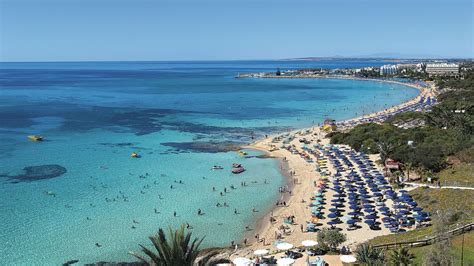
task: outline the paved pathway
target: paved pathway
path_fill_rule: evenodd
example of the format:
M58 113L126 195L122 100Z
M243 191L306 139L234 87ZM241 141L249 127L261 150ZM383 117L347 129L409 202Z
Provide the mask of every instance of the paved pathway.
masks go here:
M434 189L455 189L470 190L474 190L474 187L455 186L443 186L439 187L435 185L429 185L421 183L405 182L404 184L411 186L414 188L421 187L428 187Z

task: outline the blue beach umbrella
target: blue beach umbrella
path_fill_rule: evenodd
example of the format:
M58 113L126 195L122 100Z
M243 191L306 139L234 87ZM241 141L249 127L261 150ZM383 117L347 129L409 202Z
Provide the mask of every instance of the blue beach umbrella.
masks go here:
M338 217L339 216L335 213L330 213L330 215L329 213L327 217L333 219Z
M364 222L369 225L374 225L375 223L375 221L373 220L368 219L370 220L365 220Z
M375 219L378 217L374 216L376 215L370 214L363 217L366 219L372 219L370 220Z
M417 207L413 208L414 211L419 212L423 210L421 207Z
M349 212L348 215L355 216L360 216L361 214L361 212L353 211L351 212Z
M349 219L349 221L348 219L346 223L351 225L356 224L357 221L352 219Z

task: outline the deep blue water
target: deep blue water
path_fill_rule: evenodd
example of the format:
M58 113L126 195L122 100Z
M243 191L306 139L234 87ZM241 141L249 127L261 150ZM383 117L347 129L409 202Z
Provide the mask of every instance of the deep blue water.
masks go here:
M326 118L344 119L392 106L415 96L418 91L404 86L363 81L320 79L289 80L255 79L234 79L238 73L267 71L312 67L335 68L381 65L388 62L354 61L223 61L219 62L101 62L59 63L1 63L0 68L0 196L1 230L0 261L10 264L58 264L71 259L80 259L80 263L102 260L133 260L126 252L135 249L160 227L173 226L188 222L197 236L206 235L205 246L226 245L232 240L241 240L245 225L253 226L258 216L269 210L278 197L277 188L286 182L273 159L244 158L233 152L225 151L226 144L250 142L251 137L312 125ZM248 170L239 176L230 174L230 165L235 162L242 163ZM40 134L46 138L42 143L27 141L29 134ZM226 169L219 171L209 169L217 163ZM217 202L230 204L230 208L214 207ZM142 155L139 159L130 158L132 151ZM195 214L199 207L207 214L201 216ZM239 185L244 181L251 185L243 188ZM260 209L259 213L251 212L253 207ZM225 187L229 192L219 196ZM234 209L239 209L240 215L234 215ZM259 153L248 151L252 156ZM263 185L265 178L270 184Z

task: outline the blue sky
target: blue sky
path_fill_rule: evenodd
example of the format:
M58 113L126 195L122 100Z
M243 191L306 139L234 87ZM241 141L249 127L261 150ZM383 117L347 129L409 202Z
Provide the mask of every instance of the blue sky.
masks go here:
M473 0L405 0L401 1L383 0L272 0L84 0L0 0L0 61L59 61L94 60L215 60L238 59L274 59L319 56L352 56L385 55L444 57L474 57L473 38Z

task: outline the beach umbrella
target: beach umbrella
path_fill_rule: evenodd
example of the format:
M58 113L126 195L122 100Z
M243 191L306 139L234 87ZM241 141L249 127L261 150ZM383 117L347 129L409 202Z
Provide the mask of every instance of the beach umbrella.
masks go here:
M329 211L332 212L338 212L341 211L337 208L330 208Z
M285 258L281 258L277 260L277 265L290 265L294 263L295 261L296 260L287 257Z
M254 255L261 256L265 255L269 253L269 250L265 249L259 249L254 251Z
M390 210L388 207L384 206L379 208L380 210L385 212Z
M309 222L307 225L307 227L313 228L317 225L315 223Z
M353 216L357 216L361 215L361 213L356 211L352 211L354 212L350 212L347 214Z
M276 248L280 250L288 250L294 247L293 246L293 245L289 243L283 242L278 244L277 244Z
M373 220L368 219L370 220L365 220L364 222L369 225L371 225L375 224L375 221Z
M349 219L349 221L348 219L346 223L349 224L355 224L357 221L353 219Z
M404 214L408 214L410 212L407 210L399 210L398 213Z
M247 258L243 257L238 257L233 260L233 263L237 266L244 266L249 265L251 264L251 260Z
M328 214L328 217L332 219L339 217L337 216L339 215L335 213L332 213Z
M364 204L363 207L369 209L370 208L374 208L375 206L371 204Z
M315 246L319 243L313 240L304 240L303 242L302 240L302 245L306 247L310 247Z
M357 261L357 259L352 255L344 255L340 256L340 258L341 262L346 263L353 263Z
M423 210L421 207L417 207L413 208L414 211L419 212Z
M414 215L415 220L419 221L423 221L425 218L422 216L418 215Z
M367 215L363 218L368 219L372 219L370 220L375 219L377 218L375 215L371 214Z
M330 221L326 223L330 225L335 225L339 223L335 221Z

